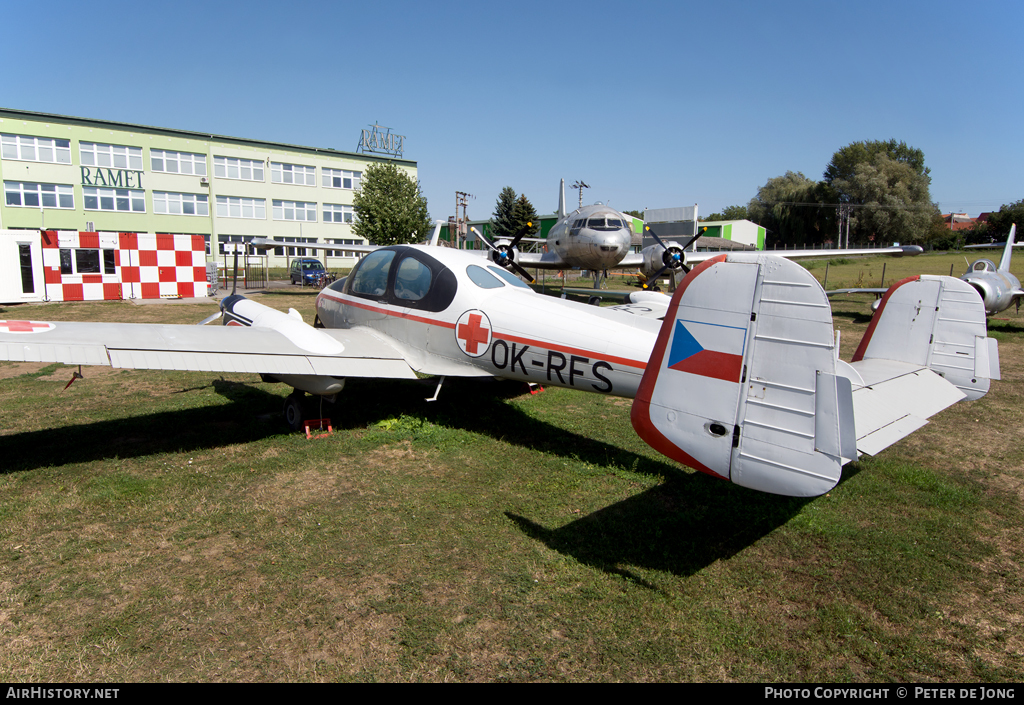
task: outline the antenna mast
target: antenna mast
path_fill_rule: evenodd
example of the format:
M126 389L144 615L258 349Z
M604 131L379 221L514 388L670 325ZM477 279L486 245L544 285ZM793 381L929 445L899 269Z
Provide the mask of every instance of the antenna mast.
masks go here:
M582 205L583 189L591 187L587 184L579 180L572 184L571 188L579 190L579 206L581 209Z

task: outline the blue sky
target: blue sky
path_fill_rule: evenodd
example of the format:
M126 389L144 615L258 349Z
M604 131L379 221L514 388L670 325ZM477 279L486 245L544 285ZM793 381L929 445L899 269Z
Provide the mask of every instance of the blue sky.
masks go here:
M854 141L896 138L922 150L932 174L931 196L944 209L976 214L1024 198L1022 51L1023 2L1002 0L973 2L921 1L645 2L305 2L67 2L55 0L42 9L27 3L6 3L1 54L4 78L0 106L353 151L363 128L376 121L406 136L405 157L416 161L432 217L445 218L454 211L455 190L470 192L469 217L488 218L504 185L526 194L541 214L555 211L559 178L587 181L584 203L601 200L623 210L698 204L704 214L749 201L768 179L792 170L818 180L835 150Z

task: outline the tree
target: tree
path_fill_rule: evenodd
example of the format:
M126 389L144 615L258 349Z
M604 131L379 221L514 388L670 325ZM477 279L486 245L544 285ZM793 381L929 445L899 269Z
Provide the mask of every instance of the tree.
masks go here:
M823 175L825 183L832 185L836 180L853 178L857 166L862 163L871 162L877 154L884 154L895 161L904 163L920 176L928 176L931 170L924 166L924 156L921 150L910 147L905 142L892 139L888 141L865 141L852 143L835 152Z
M521 232L527 237L533 236L540 231L540 225L536 210L524 194L517 199L513 212L513 219L515 226L513 237Z
M416 181L392 163L377 163L369 166L363 174L361 189L354 197L354 208L357 218L353 228L355 234L365 238L374 244L382 246L413 243L427 238L432 228L426 201Z
M1024 233L1024 199L1013 203L1001 205L999 211L988 214L988 233L998 241L1006 241L1011 225L1016 223ZM1018 235L1019 241L1024 239L1024 234Z
M856 163L850 175L832 180L831 188L840 194L840 202L855 204L851 218L851 237L862 242L874 235L877 242L922 242L928 238L936 209L929 196L930 177L922 162L915 165L903 159L893 159L886 151L877 151L869 160Z
M821 186L800 172L787 171L785 175L770 179L759 189L756 197L750 201L746 209L748 219L764 227L769 231L773 245L800 245L820 243L824 240L824 233L828 223L828 214L821 212Z
M492 218L492 232L495 238L502 239L512 239L515 234L514 210L516 205L517 195L513 187L505 186L499 195Z
M734 205L726 207L721 213L714 213L704 217L699 218L703 221L724 221L743 220L748 219L748 207L744 205Z

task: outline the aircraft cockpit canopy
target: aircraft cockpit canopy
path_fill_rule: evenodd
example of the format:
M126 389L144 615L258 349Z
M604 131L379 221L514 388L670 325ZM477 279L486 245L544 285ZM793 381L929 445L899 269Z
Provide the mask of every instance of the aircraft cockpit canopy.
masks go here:
M458 287L454 273L434 258L418 250L402 247L378 249L363 257L345 281L344 291L351 295L393 305L435 312L444 310L453 300Z
M997 270L996 265L991 260L985 259L976 260L971 267L971 272L996 272Z
M601 217L593 217L588 220L587 227L593 230L606 231L613 231L618 230L624 227L622 219Z

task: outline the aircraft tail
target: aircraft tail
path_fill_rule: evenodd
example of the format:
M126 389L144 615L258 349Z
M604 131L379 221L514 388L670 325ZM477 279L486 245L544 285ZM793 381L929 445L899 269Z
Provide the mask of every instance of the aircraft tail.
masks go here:
M696 266L675 292L632 407L631 420L638 434L656 450L690 467L753 489L790 496L817 496L837 485L843 463L888 446L927 422L923 420L965 396L924 363L906 359L897 342L907 335L886 319L868 332L870 356L852 365L839 361L829 302L819 283L802 267L777 256L729 254L715 257ZM973 320L984 328L984 311L974 311ZM929 342L923 326L911 336ZM889 318L901 308L890 301L889 314ZM978 348L985 354L993 350L987 342ZM918 293L911 286L901 296ZM876 352L892 356L883 360Z
M1003 272L1009 272L1015 240L1015 234L1016 224L1013 224L1009 233L1002 257L998 267L998 271Z
M565 202L565 192L564 179L561 179L559 196L558 215L559 217L563 217L567 214Z

